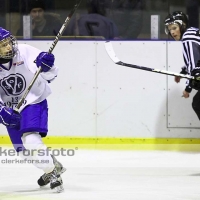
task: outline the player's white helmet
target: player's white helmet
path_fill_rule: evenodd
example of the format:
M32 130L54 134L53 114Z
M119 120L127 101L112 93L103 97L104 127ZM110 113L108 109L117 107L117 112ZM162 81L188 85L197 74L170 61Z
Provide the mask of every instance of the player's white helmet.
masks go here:
M9 61L10 60L14 57L18 49L17 46L17 42L14 36L7 30L1 27L0 28L0 59L3 60L4 60L4 59Z
M183 34L189 26L188 18L186 14L185 14L181 11L175 11L171 14L170 14L166 17L164 22L165 26L165 32L166 34L170 34L168 28L168 27L170 24L174 24L175 23L179 25L181 32L181 37Z

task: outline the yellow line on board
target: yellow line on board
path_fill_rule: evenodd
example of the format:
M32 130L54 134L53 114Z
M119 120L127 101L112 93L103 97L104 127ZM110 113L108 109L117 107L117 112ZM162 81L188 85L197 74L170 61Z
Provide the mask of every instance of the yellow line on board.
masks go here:
M102 137L98 138L86 137L74 137L54 136L49 136L42 139L47 146L56 147L70 148L83 149L90 149L113 150L159 150L182 151L200 151L200 139L196 138L114 138L116 137L111 138L111 137L107 138ZM0 145L7 146L11 146L11 144L10 140L8 136L0 136Z

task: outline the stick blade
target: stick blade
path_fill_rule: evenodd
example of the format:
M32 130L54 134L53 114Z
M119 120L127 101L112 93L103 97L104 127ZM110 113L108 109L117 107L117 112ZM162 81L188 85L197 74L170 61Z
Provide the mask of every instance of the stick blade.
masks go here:
M116 56L111 42L110 41L106 41L104 45L105 45L105 48L107 53L113 62L116 63L120 62L120 61L117 56Z

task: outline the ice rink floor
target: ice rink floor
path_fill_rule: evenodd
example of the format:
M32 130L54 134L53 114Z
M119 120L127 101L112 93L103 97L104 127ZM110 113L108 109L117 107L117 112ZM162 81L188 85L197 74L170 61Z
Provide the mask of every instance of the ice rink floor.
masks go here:
M37 179L44 173L30 164L1 164L0 177L0 200L76 200L200 200L200 153L189 153L165 151L117 151L83 150L77 150L74 156L63 157L59 156L58 158L68 170L62 175L65 191L62 193L57 193L53 190L49 189L49 185L41 189L37 184ZM10 158L6 156L1 156L0 161Z

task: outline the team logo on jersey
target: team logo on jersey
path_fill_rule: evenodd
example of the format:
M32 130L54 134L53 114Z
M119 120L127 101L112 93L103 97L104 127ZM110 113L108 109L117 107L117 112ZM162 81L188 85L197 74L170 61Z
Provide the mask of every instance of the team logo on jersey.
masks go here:
M16 96L21 94L25 89L26 87L26 83L25 79L22 75L17 73L18 74L10 74L9 76L5 77L0 81L0 85L8 96L13 95L11 96Z
M24 64L24 61L19 61L21 62L13 63L13 66L18 66Z

